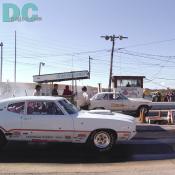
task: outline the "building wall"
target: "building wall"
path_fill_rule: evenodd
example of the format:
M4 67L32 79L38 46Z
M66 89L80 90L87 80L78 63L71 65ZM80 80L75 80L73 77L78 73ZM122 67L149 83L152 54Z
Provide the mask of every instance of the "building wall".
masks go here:
M0 83L0 98L6 98L16 96L29 96L33 95L33 93L35 89L36 83L18 83L4 82L5 83ZM47 96L51 95L52 85L53 84L42 84L42 93ZM94 87L88 86L88 93L90 97L94 95L94 94L98 92L98 91L97 87ZM65 84L61 84L57 83L59 88L58 89L59 96L63 94L63 91L66 85ZM78 93L81 92L81 86L77 86L77 89ZM69 86L70 88L71 90L71 86Z

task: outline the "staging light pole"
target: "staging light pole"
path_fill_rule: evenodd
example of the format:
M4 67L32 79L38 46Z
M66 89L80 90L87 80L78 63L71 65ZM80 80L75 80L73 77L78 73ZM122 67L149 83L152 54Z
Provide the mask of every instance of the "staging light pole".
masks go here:
M41 66L45 66L45 63L44 62L40 62L39 65L39 75L41 75Z
M109 79L109 83L108 88L110 92L111 90L111 84L112 80L113 66L113 58L115 45L115 41L116 39L123 40L121 39L126 39L129 37L125 37L121 35L118 36L114 35L105 35L107 36L102 36L100 37L107 39L105 40L110 40L112 43L111 57L110 64L110 70Z
M2 82L2 78L3 70L3 42L0 43L1 51L1 69L0 78L0 82Z

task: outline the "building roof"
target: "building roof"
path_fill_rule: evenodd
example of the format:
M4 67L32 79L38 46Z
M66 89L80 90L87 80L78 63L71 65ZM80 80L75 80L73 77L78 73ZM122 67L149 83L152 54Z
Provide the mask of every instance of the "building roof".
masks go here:
M111 78L116 79L144 79L146 77L144 76L114 76Z

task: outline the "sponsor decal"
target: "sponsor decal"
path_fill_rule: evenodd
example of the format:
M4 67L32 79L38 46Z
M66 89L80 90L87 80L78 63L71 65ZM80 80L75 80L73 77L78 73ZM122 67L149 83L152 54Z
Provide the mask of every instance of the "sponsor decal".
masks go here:
M13 131L13 136L17 136L21 135L21 132L15 131L14 133Z
M71 139L71 136L65 136L65 139Z
M125 107L127 105L121 104L112 103L111 106L112 107Z
M78 134L79 139L80 138L82 138L86 137L86 134Z

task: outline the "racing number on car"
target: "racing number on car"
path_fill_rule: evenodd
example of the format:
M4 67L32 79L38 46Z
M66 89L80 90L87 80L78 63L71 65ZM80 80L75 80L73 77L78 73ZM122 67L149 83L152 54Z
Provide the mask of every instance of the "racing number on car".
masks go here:
M120 104L112 103L111 105L111 109L114 110L123 110L124 109L126 105L122 104Z

